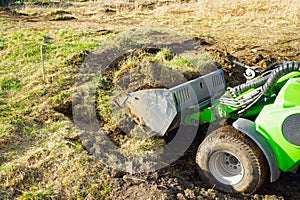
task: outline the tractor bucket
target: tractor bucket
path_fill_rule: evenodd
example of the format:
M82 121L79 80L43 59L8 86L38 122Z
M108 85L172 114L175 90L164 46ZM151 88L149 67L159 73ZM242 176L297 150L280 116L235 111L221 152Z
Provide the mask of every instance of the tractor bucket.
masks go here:
M225 90L225 83L223 70L218 70L213 72L169 89L150 89L133 92L126 95L122 95L116 98L115 101L120 107L126 108L127 112L134 121L139 124L147 127L158 136L163 136L170 128L171 124L179 124L180 117L177 117L183 110L197 106L202 103L216 99Z
M158 135L163 136L167 131L173 120L177 114L176 106L174 101L173 96L171 91L167 89L149 89L147 90L143 90L131 93L127 95L118 98L117 100L119 105L126 108L127 112L134 121L140 125L144 125L150 128L152 132L156 133Z

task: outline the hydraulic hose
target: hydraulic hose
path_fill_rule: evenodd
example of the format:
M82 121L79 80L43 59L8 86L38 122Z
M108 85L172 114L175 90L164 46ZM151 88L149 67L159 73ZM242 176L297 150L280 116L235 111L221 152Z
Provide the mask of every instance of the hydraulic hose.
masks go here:
M267 80L270 81L271 75L274 76L276 75L277 76L284 72L288 67L283 67L289 63L292 63L297 64L294 62L275 62L277 63L273 63L266 68L266 69L262 71L262 73L266 73L268 71L272 70L272 72L271 73L260 78L256 80L254 80L250 82L244 83L234 87L230 90L231 94L235 97L242 93L242 92L246 91L251 88L256 88L264 84ZM288 71L287 73L289 73ZM274 73L275 72L277 73Z
M269 76L269 77L265 84L262 86L260 94L248 105L243 109L238 112L240 114L244 113L246 111L250 108L256 103L257 103L262 96L267 95L268 95L268 93L273 87L274 83L278 81L281 77L289 73L296 71L300 71L300 62L283 62L279 67L275 68Z
M278 80L283 76L291 72L298 71L300 71L300 62L284 62L284 63L275 69L274 70L270 75L269 79L267 81L262 87L262 92L264 95L267 94L277 80Z
M267 66L261 73L265 73L266 72L274 69L278 67L279 66L284 64L284 62L276 62L274 63L273 63Z
M270 75L266 75L266 76L260 78L256 80L254 80L250 82L241 84L232 88L230 91L231 95L235 97L242 93L242 92L246 91L251 88L255 88L260 86L264 84L269 78Z

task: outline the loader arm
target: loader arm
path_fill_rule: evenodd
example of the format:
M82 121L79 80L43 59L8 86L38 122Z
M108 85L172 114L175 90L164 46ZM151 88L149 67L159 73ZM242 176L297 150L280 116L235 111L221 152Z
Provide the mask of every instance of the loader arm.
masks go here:
M222 69L220 69L198 78L184 83L169 89L151 89L134 92L120 96L115 99L115 103L119 106L126 109L131 118L136 122L149 128L155 135L162 136L168 131L178 127L183 118L185 117L187 112L191 114L191 110L198 112L197 108L201 105L204 107L209 107L211 103L220 97L225 92L225 84L224 73Z

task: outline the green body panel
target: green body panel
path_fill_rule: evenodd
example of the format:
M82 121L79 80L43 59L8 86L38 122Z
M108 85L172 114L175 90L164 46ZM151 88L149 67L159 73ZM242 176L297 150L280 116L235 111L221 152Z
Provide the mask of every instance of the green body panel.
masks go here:
M216 120L216 118L212 109L213 108L208 108L204 110L202 111L204 112L200 112L200 123L202 124L212 122Z
M220 118L224 118L237 119L241 117L248 119L255 119L256 131L265 138L272 148L276 157L278 164L278 168L283 171L292 171L300 165L300 147L289 142L284 136L282 132L282 125L287 117L293 114L300 114L300 85L299 78L295 78L300 76L300 72L293 72L281 77L272 87L267 96L264 97L243 114L239 116L238 112L243 108L239 107L233 107L220 103L218 99L209 105L203 105L199 104L194 113L191 113L185 117L184 124L192 125L197 121L201 124L213 122ZM255 88L251 88L238 96L237 98L240 98L252 92Z
M286 118L294 114L300 114L300 85L299 78L292 78L284 85L277 96L276 100L273 104L267 105L263 108L258 116L255 121L257 131L264 136L272 147L278 161L278 166L280 170L285 171L291 171L295 168L299 166L300 160L300 147L293 144L286 140L282 132L282 126Z
M184 123L187 125L193 125L195 121L197 121L199 122L195 124L203 124L212 122L216 120L215 114L212 109L211 106L211 102L209 101L204 101L203 103L199 104L194 108L193 109L192 113L186 114L184 116Z
M300 72L292 72L282 77L277 81L276 86L279 88L281 88L285 85L286 81L292 78L296 77L300 77Z
M201 124L209 123L212 122L216 121L216 118L212 109L213 108L209 108L211 107L205 109L200 112L197 112L189 115L184 119L185 124L189 125L193 125L195 121L197 121Z

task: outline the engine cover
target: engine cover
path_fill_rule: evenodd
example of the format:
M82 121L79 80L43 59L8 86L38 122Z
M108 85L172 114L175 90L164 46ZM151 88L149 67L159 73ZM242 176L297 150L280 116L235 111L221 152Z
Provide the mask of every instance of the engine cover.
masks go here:
M272 147L277 159L279 169L284 172L291 171L298 167L300 162L300 92L300 85L299 78L290 78L284 85L281 89L276 98L273 104L266 105L261 111L255 121L256 125L256 130L262 135L263 135Z

